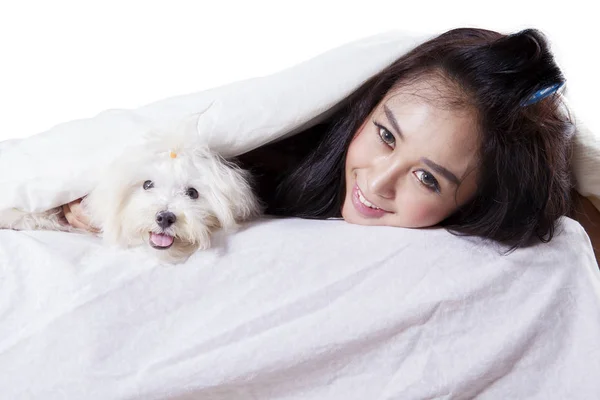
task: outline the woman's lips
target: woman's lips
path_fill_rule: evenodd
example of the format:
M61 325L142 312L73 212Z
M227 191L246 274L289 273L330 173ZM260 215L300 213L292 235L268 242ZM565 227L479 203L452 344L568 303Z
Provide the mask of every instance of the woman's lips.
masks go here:
M373 204L367 199L365 197L358 186L359 185L355 185L352 191L352 203L354 207L358 212L358 213L367 218L379 218L389 212L378 207ZM365 203L372 205L374 207L371 207Z

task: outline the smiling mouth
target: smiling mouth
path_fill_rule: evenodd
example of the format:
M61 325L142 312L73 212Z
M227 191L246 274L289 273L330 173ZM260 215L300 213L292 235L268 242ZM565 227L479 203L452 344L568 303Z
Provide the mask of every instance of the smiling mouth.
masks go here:
M150 232L149 244L154 248L160 250L165 250L170 248L173 244L175 239L173 236L163 233L158 233Z
M357 187L357 195L360 202L364 205L370 208L377 210L382 210L381 208L376 206L365 198L362 192L358 186Z
M360 189L357 184L354 185L352 196L352 203L355 209L358 213L364 217L369 218L379 218L390 212L375 205L368 200L364 195Z
M370 208L376 210L380 210L389 213L389 211L383 209L377 206L372 203L367 199L366 198L362 192L359 186L357 184L355 185L356 195L357 197L360 202L361 203L366 206Z

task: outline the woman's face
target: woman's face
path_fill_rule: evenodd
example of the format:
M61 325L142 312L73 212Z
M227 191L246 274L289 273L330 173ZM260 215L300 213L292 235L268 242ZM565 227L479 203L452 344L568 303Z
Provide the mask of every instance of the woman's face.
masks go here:
M347 222L363 225L381 225L413 228L435 226L473 198L476 191L478 139L475 114L472 110L440 107L445 91L440 89L441 82L419 81L393 91L377 106L358 131L348 149L345 167L346 193L341 215Z

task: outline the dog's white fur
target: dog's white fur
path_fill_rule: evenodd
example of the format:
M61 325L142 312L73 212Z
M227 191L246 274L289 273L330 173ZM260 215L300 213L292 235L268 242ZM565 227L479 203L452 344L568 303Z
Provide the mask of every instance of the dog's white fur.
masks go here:
M183 262L198 249L205 249L209 247L212 232L218 229L233 229L238 223L259 215L259 205L250 185L248 173L217 155L195 139L187 135L156 135L148 139L143 147L129 149L111 165L93 190L82 202L83 209L94 225L100 229L105 242L127 247L150 244L150 233L170 235L175 239L169 249L155 249L149 246L163 261L174 263ZM28 213L14 209L0 211L0 228L23 230L43 229L47 230L76 231L66 223L59 207L42 213ZM167 211L176 215L176 222L163 230L156 221L157 213ZM189 196L188 188L194 188L198 194L197 200ZM145 181L153 181L153 187L146 190L143 186ZM171 150L175 155L175 159L170 156Z

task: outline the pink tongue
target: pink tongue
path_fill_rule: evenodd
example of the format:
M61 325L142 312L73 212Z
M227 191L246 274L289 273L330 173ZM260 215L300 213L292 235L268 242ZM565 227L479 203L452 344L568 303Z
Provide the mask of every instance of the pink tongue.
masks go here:
M159 247L167 247L171 245L173 243L174 239L173 237L168 235L162 234L151 233L150 240L153 244Z

